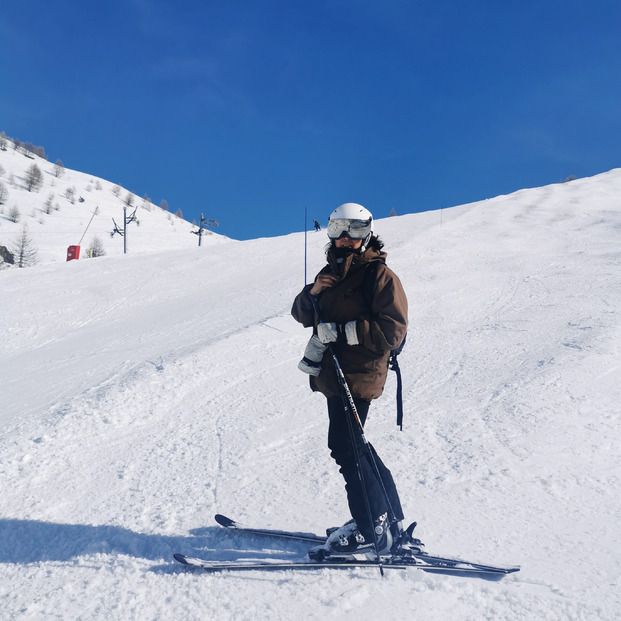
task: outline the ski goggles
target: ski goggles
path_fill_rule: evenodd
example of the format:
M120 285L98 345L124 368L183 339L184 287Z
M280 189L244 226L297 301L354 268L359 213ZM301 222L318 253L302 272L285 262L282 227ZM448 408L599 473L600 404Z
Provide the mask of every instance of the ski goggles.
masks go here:
M372 231L372 218L365 220L337 219L328 221L327 233L329 238L334 240L344 236L346 236L352 239L365 239Z

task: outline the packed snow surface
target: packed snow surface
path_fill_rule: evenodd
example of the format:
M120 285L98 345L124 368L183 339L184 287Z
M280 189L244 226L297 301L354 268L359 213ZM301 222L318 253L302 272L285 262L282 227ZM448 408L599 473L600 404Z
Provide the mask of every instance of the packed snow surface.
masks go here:
M389 218L375 224L388 252L388 263L402 279L410 304L408 343L401 357L405 411L404 432L395 427L395 374L390 374L384 395L373 403L365 432L395 476L408 520L418 520L417 532L429 551L492 563L521 565L521 571L496 581L424 573L415 569L381 575L374 569L205 574L186 570L171 559L174 552L216 559L265 558L303 559L305 545L235 535L215 525L213 515L219 511L249 525L317 532L348 519L343 483L328 454L325 399L311 392L297 365L310 334L289 316L292 300L304 284L304 234L242 242L210 243L199 248L187 228L183 233L193 244L77 261L64 262L64 241L53 251L60 260L42 260L34 268L1 270L0 359L0 618L9 619L489 619L611 620L621 617L621 511L619 421L621 397L621 169L590 178L528 190L443 211ZM308 233L308 279L324 265L325 233ZM38 235L40 254L53 253Z

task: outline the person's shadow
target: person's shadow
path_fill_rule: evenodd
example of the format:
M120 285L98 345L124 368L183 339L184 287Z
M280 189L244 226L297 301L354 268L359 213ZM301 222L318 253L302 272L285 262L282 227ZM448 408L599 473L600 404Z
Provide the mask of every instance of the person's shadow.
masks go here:
M199 556L222 561L248 557L249 552L253 558L265 558L274 553L273 546L268 546L271 550L264 549L265 541L255 537L245 538L217 526L191 530L188 536L170 536L158 534L141 534L119 526L66 524L16 519L0 519L0 563L28 563L48 561L69 561L77 557L97 554L124 555L155 561L164 561L168 565L153 567L154 572L173 566L172 555L177 552L191 556ZM285 544L278 556L283 559L290 555L299 555L305 546Z

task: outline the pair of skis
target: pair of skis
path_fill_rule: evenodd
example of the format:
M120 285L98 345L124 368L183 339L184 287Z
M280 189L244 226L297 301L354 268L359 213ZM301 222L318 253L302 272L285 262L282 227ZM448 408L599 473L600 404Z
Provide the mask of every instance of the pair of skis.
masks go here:
M181 554L174 554L175 560L188 567L214 572L224 571L259 570L281 570L285 569L308 570L329 568L348 569L362 567L370 567L390 569L401 569L418 568L429 572L446 573L460 575L473 574L488 577L500 577L520 570L519 566L504 567L488 565L428 554L422 551L408 551L402 554L397 553L383 558L380 563L374 560L356 560L345 562L328 560L319 562L312 561L292 562L280 560L270 561L217 561L191 557ZM305 533L246 527L220 514L215 516L216 522L225 528L242 534L300 541L318 545L325 543L326 537Z

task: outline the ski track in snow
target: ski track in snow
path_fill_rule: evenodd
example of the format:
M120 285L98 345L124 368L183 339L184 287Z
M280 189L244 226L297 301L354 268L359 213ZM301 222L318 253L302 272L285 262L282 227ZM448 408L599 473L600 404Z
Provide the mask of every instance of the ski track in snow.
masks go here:
M297 366L309 334L288 315L293 298L301 287L303 235L219 245L172 260L172 254L107 258L0 273L4 311L0 427L0 616L9 619L294 619L615 619L621 615L619 502L620 304L621 170L589 179L529 190L443 212L409 215L377 222L378 231L387 243L388 263L403 280L410 302L410 331L400 362L404 376L405 431L395 428L395 379L390 373L385 394L373 404L366 433L395 475L406 513L430 551L486 562L522 564L522 571L497 581L434 575L418 571L390 572L381 580L376 570L258 573L213 575L188 572L170 560L175 551L217 559L303 557L305 545L236 536L214 525L213 514L220 511L250 525L317 532L348 519L342 482L326 448L327 418L323 397L311 393ZM322 267L324 235L309 233L309 275Z

